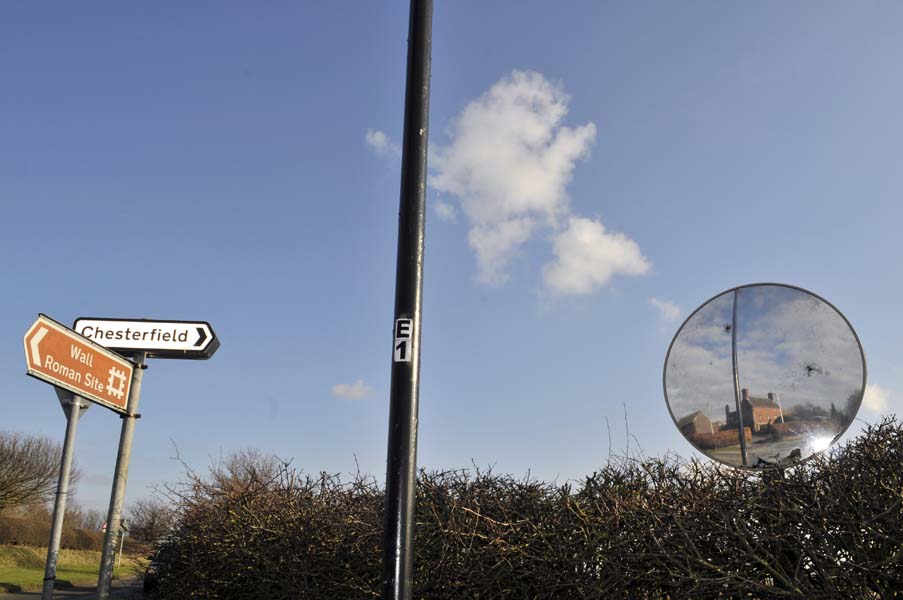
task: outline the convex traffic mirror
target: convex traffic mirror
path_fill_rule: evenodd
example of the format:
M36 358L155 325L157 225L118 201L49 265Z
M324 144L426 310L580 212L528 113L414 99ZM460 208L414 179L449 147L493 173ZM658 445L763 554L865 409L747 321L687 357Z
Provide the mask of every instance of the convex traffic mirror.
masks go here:
M753 468L788 466L829 448L851 424L861 403L866 381L865 357L858 337L847 319L829 302L806 290L782 284L754 284L731 289L710 299L688 317L676 333L666 356L663 379L666 401L673 420L686 439L706 456L731 466Z

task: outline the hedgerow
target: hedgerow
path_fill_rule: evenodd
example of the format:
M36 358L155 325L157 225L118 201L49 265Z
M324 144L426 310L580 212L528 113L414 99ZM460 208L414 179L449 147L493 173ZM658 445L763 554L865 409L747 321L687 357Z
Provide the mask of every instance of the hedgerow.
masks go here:
M560 598L565 599L661 598L895 598L903 592L903 423L887 418L838 450L783 471L746 472L674 456L617 458L579 482L557 484L474 469L420 473L417 491L414 597L426 599ZM306 476L286 463L240 459L203 477L189 470L186 482L167 489L177 509L177 526L155 552L156 581L162 598L345 599L380 597L384 494L373 478L358 476L347 482L333 475Z

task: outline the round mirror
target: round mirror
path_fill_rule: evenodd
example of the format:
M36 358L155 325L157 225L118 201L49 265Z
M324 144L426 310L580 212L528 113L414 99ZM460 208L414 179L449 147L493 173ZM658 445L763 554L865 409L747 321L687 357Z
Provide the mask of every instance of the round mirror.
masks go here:
M865 357L859 339L849 322L833 305L811 292L783 284L754 284L731 289L710 299L688 317L675 334L666 356L663 379L666 402L673 420L686 439L706 456L731 466L751 468L784 467L806 459L830 447L852 423L861 403L866 381Z

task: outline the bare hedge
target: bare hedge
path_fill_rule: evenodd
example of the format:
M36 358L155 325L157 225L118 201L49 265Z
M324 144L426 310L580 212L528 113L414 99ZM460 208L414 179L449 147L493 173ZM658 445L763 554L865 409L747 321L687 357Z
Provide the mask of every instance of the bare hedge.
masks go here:
M48 545L50 531L50 519L37 521L32 519L0 516L0 544L22 545L39 547ZM99 550L102 544L103 534L69 527L64 527L61 537L61 547L82 550Z
M890 418L833 453L782 472L747 473L675 457L618 459L579 482L559 485L476 470L420 473L417 503L415 597L427 599L565 598L570 599L649 598L897 598L903 591L903 423ZM168 599L245 598L378 598L380 593L383 492L371 478L359 477L347 483L332 475L305 476L286 465L275 468L203 476L193 475L169 492L177 506L177 525L155 555L160 596Z
M45 519L24 518L4 516L0 515L0 544L17 545L39 547L46 547L49 541L51 525L49 517ZM62 549L89 550L98 551L102 550L104 535L101 531L70 526L64 522L60 544ZM147 546L127 537L124 544L124 552L131 554L144 554L147 550Z

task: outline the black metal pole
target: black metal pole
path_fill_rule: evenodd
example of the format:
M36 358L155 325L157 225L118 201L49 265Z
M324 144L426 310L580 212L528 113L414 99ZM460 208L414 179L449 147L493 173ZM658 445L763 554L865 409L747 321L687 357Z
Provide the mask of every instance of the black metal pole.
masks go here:
M737 316L740 290L735 288L733 298L732 323L732 359L733 379L735 398L735 402L738 418L739 440L742 466L748 467L748 461L745 434L739 379L737 341Z
M395 306L393 332L393 349L388 440L383 568L383 600L408 600L412 597L414 520L416 477L416 459L419 389L422 290L430 69L432 0L411 0L409 25L398 239Z

